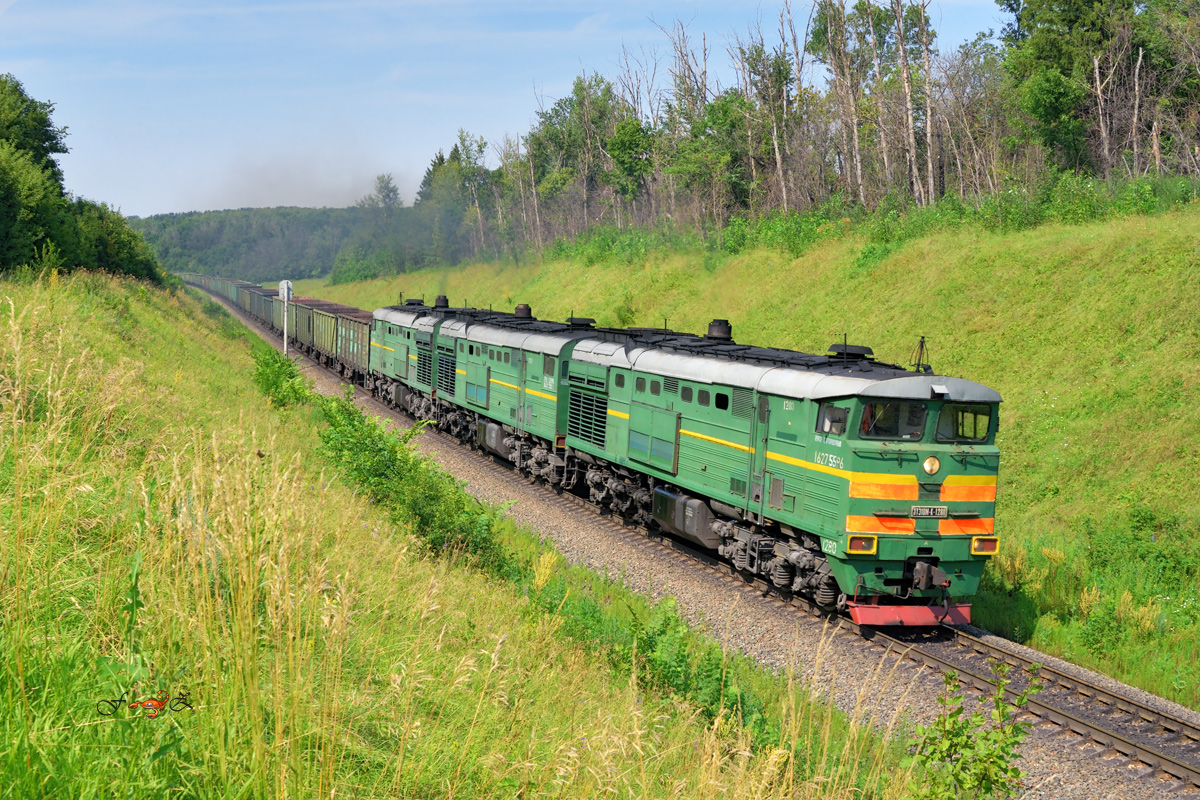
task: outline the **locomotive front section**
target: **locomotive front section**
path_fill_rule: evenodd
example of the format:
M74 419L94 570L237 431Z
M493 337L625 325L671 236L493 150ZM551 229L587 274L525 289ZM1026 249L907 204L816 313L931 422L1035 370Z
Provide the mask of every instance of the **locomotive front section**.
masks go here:
M999 452L995 442L1000 395L983 385L958 379L922 375L876 382L856 396L825 400L818 406L813 461L844 479L844 522L833 537L823 537L823 545L854 620L866 624L932 624L938 621L968 623L970 606L955 601L976 594L985 564L998 548L994 519Z

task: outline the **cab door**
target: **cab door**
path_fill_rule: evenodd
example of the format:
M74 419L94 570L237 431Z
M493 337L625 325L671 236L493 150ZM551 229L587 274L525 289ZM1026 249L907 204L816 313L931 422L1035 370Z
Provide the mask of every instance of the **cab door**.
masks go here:
M762 515L768 494L771 490L771 475L768 468L768 438L770 414L770 405L768 396L759 395L756 410L751 422L751 445L752 451L750 461L751 471L747 501L747 510ZM782 481L776 494L782 494Z
M680 424L680 414L672 410L662 409L636 401L630 404L628 451L629 457L674 475L678 470L678 444Z
M468 361L466 368L466 398L469 403L485 410L489 408L490 370L489 365Z
M540 358L540 354L530 353L523 351L514 351L514 357L517 361L518 375L516 396L517 412L516 421L519 429L524 433L526 417L526 394L523 389L529 375L531 360Z
M385 334L388 329L387 323L377 321L372 324L371 335L370 358L377 371L385 375L394 375L393 354L391 344Z

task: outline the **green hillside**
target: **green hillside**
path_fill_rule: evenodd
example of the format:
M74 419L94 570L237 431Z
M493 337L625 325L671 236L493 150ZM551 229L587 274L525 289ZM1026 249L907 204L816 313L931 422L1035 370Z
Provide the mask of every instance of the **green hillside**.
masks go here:
M318 296L370 309L408 297L447 294L452 303L508 309L529 302L538 317L590 316L608 325L660 325L700 332L714 316L731 319L736 340L821 352L845 333L852 343L869 344L881 359L907 364L920 335L928 336L935 370L988 383L1003 394L999 443L1003 449L997 528L1004 540L975 613L978 621L996 632L1091 666L1197 708L1200 704L1200 406L1193 403L1200 380L1200 208L1193 207L1156 217L1131 216L1083 226L1049 225L1017 233L990 233L971 226L912 240L876 263L860 257L865 243L854 235L822 242L797 258L761 249L717 262L702 252L653 255L644 263L603 262L587 266L563 260L521 267L481 264L332 287L315 280L298 283L297 294Z

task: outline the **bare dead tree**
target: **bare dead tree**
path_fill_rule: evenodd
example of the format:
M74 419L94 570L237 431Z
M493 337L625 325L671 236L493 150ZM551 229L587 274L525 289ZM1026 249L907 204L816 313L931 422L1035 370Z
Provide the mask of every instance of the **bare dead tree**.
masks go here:
M897 35L897 48L901 78L905 103L905 120L907 139L907 150L906 155L911 190L918 205L924 205L923 191L917 163L917 153L912 92L912 77L907 52L907 40L904 21L904 0L892 0L891 7L895 18Z
M1110 176L1112 155L1109 119L1111 112L1106 110L1105 92L1112 81L1123 58L1126 36L1119 36L1107 49L1105 53L1098 54L1093 57L1093 90L1096 99L1097 115L1097 122L1100 139L1101 156L1100 160L1104 178L1107 182ZM1101 60L1105 62L1105 77L1101 78Z
M885 117L885 92L874 17L875 7L869 0L865 6L867 17L865 24L867 30L871 48L875 80L872 94L875 100L877 111L880 153L883 166L885 190L889 194L892 189L892 180L887 130L887 125Z
M860 121L857 102L860 86L848 50L848 32L845 11L845 0L824 0L823 6L826 19L829 67L833 75L835 93L842 111L846 155L850 161L848 175L849 188L858 198L861 204L866 205L865 189L863 183L860 138Z
M527 161L529 168L532 201L533 203L536 233L539 249L544 247L544 243L542 231L542 225L540 216L536 176L533 163L532 154L527 147L526 151Z
M670 39L673 52L672 64L669 70L673 85L673 99L677 107L691 118L700 113L710 96L709 91L708 65L709 49L706 36L702 34L701 46L698 53L692 46L687 25L678 19L670 30L657 23L653 23Z
M989 87L976 85L982 76L978 75L966 48L960 48L955 54L941 61L941 82L945 89L946 102L942 105L948 112L945 117L951 143L955 143L956 139L951 119L960 126L960 133L969 149L969 171L972 191L978 199L982 197L984 180L989 192L994 190L991 161L986 158L984 149L979 145L976 133L978 118L992 101Z
M1134 72L1134 91L1135 95L1131 127L1133 162L1133 176L1141 175L1139 152L1140 131L1139 126L1139 116L1141 101L1141 67L1143 59L1143 48L1139 47L1137 60Z
M926 166L928 185L928 202L932 203L935 197L933 159L934 148L933 143L934 122L932 104L933 75L931 66L929 32L927 10L930 0L921 0L918 4L921 14L920 39L922 48L924 67L924 77L926 152Z
M638 117L646 121L653 127L658 127L661 109L662 93L657 84L658 75L661 65L661 58L655 49L648 50L643 46L638 54L632 54L626 45L622 45L617 82L622 99Z

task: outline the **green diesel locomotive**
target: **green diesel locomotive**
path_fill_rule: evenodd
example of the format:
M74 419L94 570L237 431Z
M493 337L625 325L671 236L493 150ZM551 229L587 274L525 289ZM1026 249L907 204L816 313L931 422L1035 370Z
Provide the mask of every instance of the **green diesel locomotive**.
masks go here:
M935 374L924 364L915 372L874 360L871 348L841 344L822 356L738 344L726 320L714 320L705 336L655 329L604 329L581 317L562 323L537 320L523 304L513 314L450 306L443 296L431 307L417 300L373 312L366 370L360 357L349 362L332 343L323 347L307 328L290 335L299 347L360 382L383 400L563 491L575 492L627 519L669 532L732 562L737 569L871 625L926 625L967 622L985 563L998 549L994 518L999 453L994 443L1001 396L983 384ZM361 328L364 312L299 297L300 315L326 313ZM259 288L201 276L186 277L226 297ZM259 302L246 310L278 329L279 312Z

